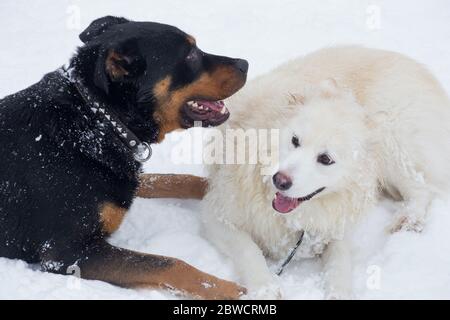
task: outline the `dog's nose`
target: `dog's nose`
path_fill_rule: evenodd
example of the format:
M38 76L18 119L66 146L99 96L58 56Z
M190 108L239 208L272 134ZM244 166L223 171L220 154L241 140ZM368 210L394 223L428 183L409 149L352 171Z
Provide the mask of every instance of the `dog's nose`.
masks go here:
M291 178L287 175L281 172L277 172L273 177L273 182L276 188L282 191L288 190L292 185L292 182Z
M236 59L235 61L235 65L242 73L246 74L248 71L249 65L247 61L243 59Z

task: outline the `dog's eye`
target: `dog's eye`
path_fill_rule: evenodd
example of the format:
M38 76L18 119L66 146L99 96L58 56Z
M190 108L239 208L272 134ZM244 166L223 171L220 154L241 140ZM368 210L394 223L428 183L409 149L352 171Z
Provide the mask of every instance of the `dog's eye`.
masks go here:
M201 54L197 48L193 48L190 52L186 57L185 59L187 64L191 70L196 71L200 68L201 64Z
M335 163L335 161L326 153L321 153L317 158L317 162L318 162L324 165L331 165Z
M198 59L199 55L197 51L198 50L193 49L186 57L186 60L189 61L196 61L194 60Z
M296 148L300 147L299 137L298 139L298 137L294 135L295 136L293 136L291 141L294 147Z

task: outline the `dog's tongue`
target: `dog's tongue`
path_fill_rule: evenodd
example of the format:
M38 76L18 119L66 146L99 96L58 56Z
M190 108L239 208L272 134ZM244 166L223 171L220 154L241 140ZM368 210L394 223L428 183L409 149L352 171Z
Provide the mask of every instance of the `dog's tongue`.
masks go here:
M296 208L299 204L299 202L297 198L293 198L287 197L278 192L277 191L275 198L272 203L274 209L280 213L288 213Z

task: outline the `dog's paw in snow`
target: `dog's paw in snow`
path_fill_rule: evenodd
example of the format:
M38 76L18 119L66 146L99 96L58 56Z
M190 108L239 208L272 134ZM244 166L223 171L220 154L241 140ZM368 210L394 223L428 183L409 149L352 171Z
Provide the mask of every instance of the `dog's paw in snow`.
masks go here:
M247 295L243 296L242 299L247 300L281 300L283 297L283 295L281 287L276 283L270 283L265 285L252 288L248 288L248 292Z
M389 231L391 233L395 233L401 231L408 231L417 232L419 233L423 231L425 223L423 219L421 219L409 216L404 215L400 215L395 219L394 223L390 226Z

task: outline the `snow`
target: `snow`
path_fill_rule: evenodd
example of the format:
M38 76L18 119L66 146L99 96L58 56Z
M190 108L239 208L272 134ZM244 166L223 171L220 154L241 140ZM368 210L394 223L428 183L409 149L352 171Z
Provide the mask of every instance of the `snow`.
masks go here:
M246 58L250 61L250 79L287 60L325 46L342 43L360 44L402 52L426 64L450 93L450 27L450 3L446 0L341 0L305 1L231 0L163 1L145 0L124 1L54 0L29 1L1 0L0 5L0 38L2 42L0 53L0 97L17 91L39 80L43 74L64 64L80 43L77 36L92 19L109 14L123 16L136 20L157 21L176 25L196 37L199 45L205 51ZM386 200L372 210L361 223L354 237L354 280L355 298L365 299L450 298L450 209L450 201L444 199L433 202L431 219L421 234L402 232L390 236L386 231L396 205ZM111 240L113 244L140 251L173 256L183 259L203 270L231 280L237 280L232 264L201 236L198 216L199 202L192 200L149 200L137 199L121 227ZM41 272L23 262L0 258L0 298L13 299L174 299L170 293L153 290L139 290L123 289L98 281L88 281ZM323 279L319 261L314 259L291 263L280 278L286 299L323 299ZM161 145L154 146L154 156L145 167L146 172L164 172L204 174L202 165L183 165L169 162L172 148L179 140L180 134L173 134ZM269 261L274 273L281 261Z

